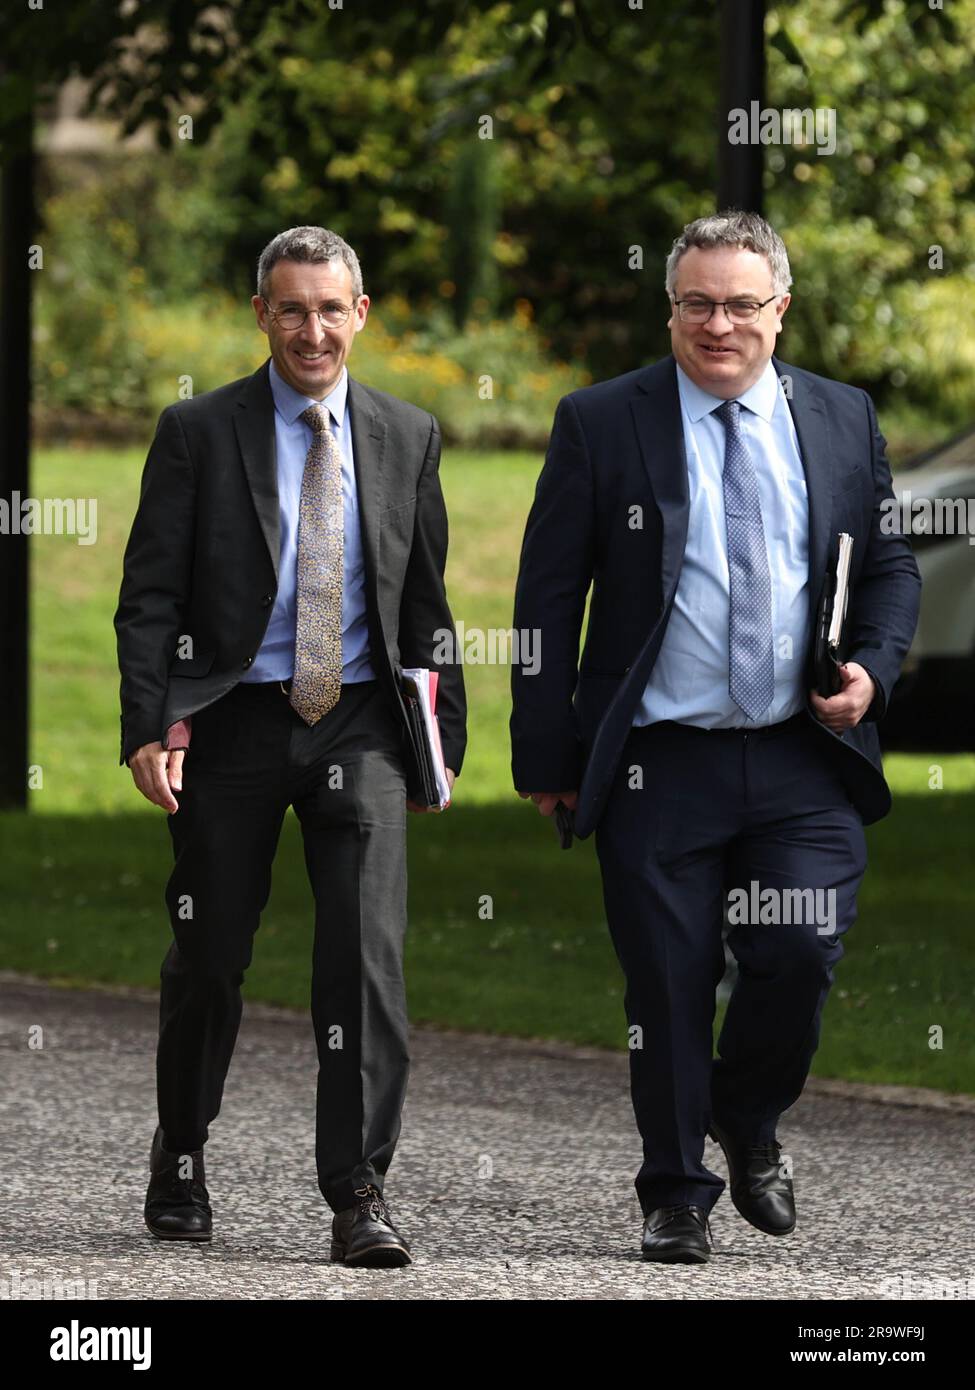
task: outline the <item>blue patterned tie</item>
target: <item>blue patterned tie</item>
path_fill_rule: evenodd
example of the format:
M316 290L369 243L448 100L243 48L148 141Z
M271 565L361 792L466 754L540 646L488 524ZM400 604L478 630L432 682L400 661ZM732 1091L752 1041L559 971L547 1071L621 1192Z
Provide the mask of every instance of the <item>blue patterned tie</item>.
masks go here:
M756 721L768 709L774 694L774 659L771 614L771 585L756 471L740 430L740 402L728 400L713 412L725 427L726 440L723 476L730 592L729 641L729 690L732 698L748 718Z

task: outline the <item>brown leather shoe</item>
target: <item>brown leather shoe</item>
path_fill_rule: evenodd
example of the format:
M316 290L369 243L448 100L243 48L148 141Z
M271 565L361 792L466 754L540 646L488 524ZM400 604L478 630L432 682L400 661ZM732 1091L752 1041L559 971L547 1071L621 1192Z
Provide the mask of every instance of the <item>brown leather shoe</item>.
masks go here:
M728 1164L732 1202L741 1215L751 1224L764 1233L778 1236L790 1234L796 1226L796 1211L792 1180L781 1175L781 1147L775 1140L768 1144L748 1144L735 1140L720 1126L712 1121L707 1134L721 1146Z
M641 1249L643 1259L667 1263L704 1263L710 1259L708 1213L701 1207L689 1203L655 1209L646 1216Z
M202 1149L189 1154L172 1153L162 1148L162 1129L158 1126L154 1135L150 1156L150 1180L145 1201L144 1216L147 1227L157 1238L208 1241L212 1239L212 1213L205 1181ZM192 1164L192 1176L181 1176L182 1161L189 1159Z
M355 1267L400 1267L412 1263L410 1248L393 1224L388 1207L379 1191L370 1185L355 1191L355 1206L334 1214L332 1226L331 1260Z

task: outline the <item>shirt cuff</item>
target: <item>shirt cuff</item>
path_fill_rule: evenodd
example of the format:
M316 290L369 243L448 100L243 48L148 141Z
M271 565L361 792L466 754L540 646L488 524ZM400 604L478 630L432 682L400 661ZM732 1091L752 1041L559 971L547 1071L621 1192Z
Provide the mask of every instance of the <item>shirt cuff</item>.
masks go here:
M170 751L185 750L189 748L192 730L192 716L188 716L176 722L169 727L164 744L165 750Z

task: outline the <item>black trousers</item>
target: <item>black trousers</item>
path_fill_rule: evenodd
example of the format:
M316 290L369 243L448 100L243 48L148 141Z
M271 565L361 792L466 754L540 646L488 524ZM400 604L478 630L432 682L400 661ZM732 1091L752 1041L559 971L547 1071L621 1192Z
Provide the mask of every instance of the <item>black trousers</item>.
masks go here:
M725 1181L702 1164L706 1132L712 1116L738 1139L757 1144L775 1139L777 1118L800 1097L819 1039L821 1014L843 947L840 938L856 918L856 896L867 862L862 818L850 801L823 735L804 716L757 731L708 730L666 721L631 731L596 838L609 928L626 980L625 1004L630 1031L631 1094L645 1157L635 1183L645 1216L659 1206L693 1203L710 1210L724 1189ZM726 968L721 935L728 903L729 944L740 968L714 1056L712 1037L716 988Z
M406 922L405 777L400 726L376 681L344 685L338 705L311 728L295 713L279 683L240 684L215 704L195 714L178 809L168 820L176 860L165 894L175 939L162 965L157 1077L159 1114L165 1149L182 1152L198 1150L208 1138L208 1124L217 1116L242 1014L241 986L252 955L253 939L270 892L272 863L288 805L299 817L315 909L311 1004L319 1061L316 1125L316 1161L320 1189L333 1211L350 1207L355 1189L370 1183L380 1191L399 1135L409 1064L402 949Z

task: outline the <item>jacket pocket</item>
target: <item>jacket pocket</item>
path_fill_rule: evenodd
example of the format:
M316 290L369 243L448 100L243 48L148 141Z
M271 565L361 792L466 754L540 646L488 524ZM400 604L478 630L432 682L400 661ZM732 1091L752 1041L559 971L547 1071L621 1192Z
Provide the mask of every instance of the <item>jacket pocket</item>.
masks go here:
M408 509L415 507L416 499L416 494L405 501L391 505L381 510L379 514L379 520L381 526L389 521L395 521L405 514Z
M173 657L170 663L169 670L170 676L193 678L202 677L210 671L215 659L216 651L209 651L185 658L177 656Z

